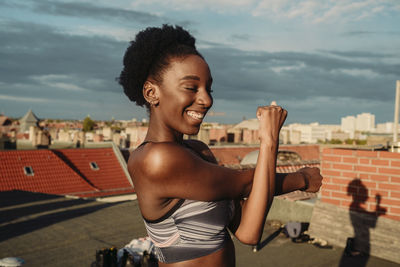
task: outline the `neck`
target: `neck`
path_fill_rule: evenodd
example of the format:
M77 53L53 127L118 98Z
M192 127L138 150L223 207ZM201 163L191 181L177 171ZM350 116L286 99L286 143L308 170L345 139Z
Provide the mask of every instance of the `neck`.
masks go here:
M166 142L183 143L183 133L178 132L171 129L160 123L158 123L156 118L152 117L150 117L149 122L149 127L144 141L162 142Z

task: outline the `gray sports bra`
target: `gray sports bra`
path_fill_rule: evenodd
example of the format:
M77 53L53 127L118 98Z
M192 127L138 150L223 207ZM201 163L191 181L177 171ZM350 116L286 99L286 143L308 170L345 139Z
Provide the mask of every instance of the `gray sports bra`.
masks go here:
M230 238L226 228L233 216L234 212L234 204L232 200L225 200L214 202L207 202L191 200L185 200L181 199L166 215L156 221L143 220L149 236L155 245L157 256L160 262L170 263L188 260L204 256L212 253L222 248L226 240Z

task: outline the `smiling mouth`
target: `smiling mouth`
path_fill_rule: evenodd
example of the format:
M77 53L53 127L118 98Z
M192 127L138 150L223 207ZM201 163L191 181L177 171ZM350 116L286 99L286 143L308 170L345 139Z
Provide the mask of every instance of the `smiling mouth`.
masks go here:
M201 121L204 117L204 114L202 113L197 112L193 111L188 111L186 112L188 116L194 119L199 120Z

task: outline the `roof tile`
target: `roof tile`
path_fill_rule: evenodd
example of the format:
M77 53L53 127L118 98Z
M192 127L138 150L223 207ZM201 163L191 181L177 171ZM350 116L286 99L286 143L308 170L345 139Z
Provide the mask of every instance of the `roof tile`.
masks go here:
M134 191L125 173L112 148L94 149L72 149L48 150L0 151L0 191L16 190L20 190L53 194L72 195L88 197L133 193ZM24 168L28 166L32 167L34 174L31 176L25 175ZM93 170L90 166L90 162L96 162L99 168L98 170Z

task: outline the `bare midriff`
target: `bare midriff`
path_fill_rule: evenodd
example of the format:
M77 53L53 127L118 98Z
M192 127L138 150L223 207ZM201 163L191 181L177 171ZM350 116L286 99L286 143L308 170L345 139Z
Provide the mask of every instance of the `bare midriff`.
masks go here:
M202 266L213 267L235 267L235 250L234 245L230 237L225 243L223 248L211 254L202 257L180 262L172 263L169 264L165 263L159 262L159 267L198 267Z

